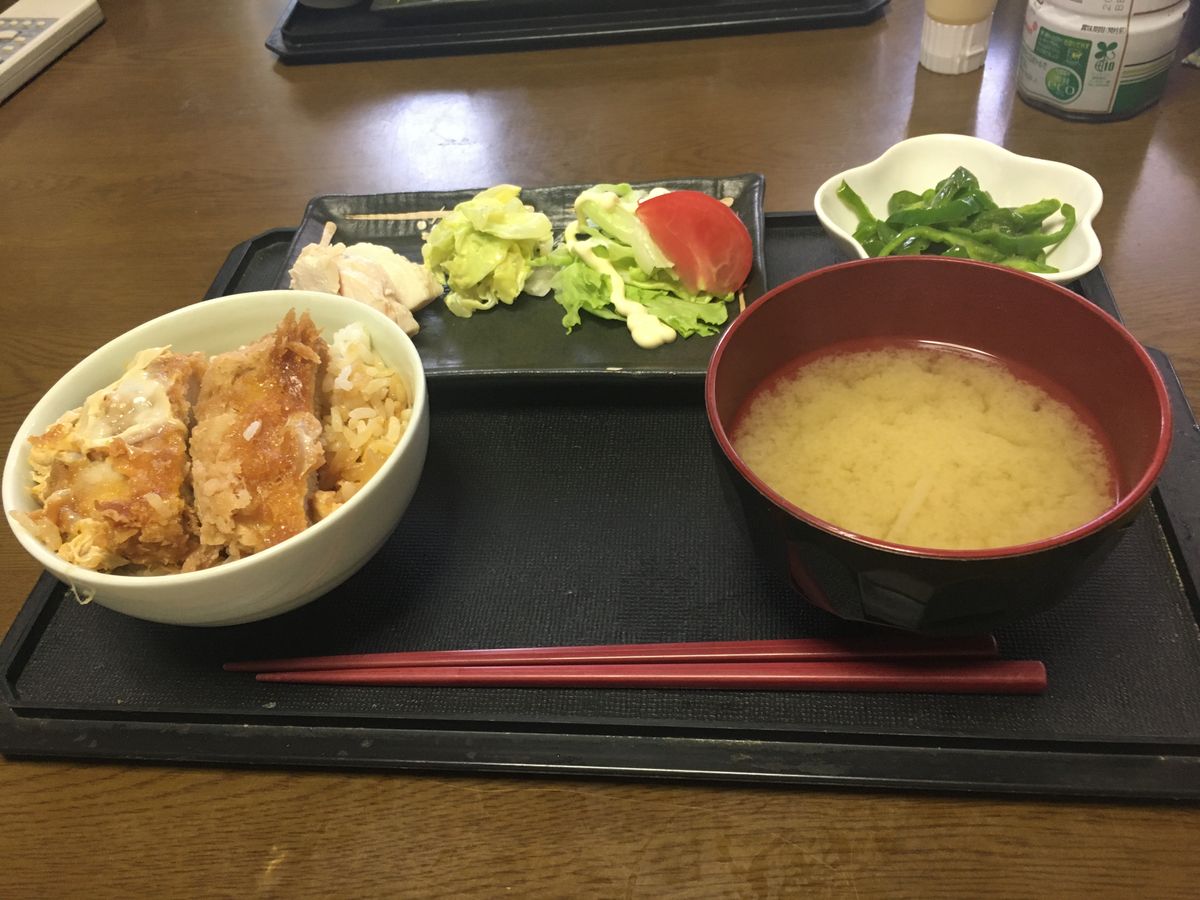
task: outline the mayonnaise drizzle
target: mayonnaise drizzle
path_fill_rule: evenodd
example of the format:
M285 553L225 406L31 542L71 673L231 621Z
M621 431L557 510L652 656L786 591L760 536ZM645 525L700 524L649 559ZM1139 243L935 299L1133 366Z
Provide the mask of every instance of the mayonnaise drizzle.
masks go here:
M616 311L625 318L627 328L636 344L646 349L653 349L676 339L676 331L648 310L643 304L625 297L623 279L609 261L596 255L592 248L594 244L590 239L582 241L577 240L578 222L572 222L565 229L564 236L567 247L592 269L608 278L610 290L610 299Z

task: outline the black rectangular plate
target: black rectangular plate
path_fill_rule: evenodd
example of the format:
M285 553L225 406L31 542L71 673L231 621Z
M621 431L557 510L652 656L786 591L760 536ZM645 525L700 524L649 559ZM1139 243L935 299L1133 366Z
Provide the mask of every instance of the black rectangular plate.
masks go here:
M1040 697L947 696L688 691L353 688L262 685L218 668L227 659L323 652L834 635L860 630L802 604L760 566L721 504L697 385L686 380L562 386L548 379L534 391L480 390L447 379L432 386L432 433L428 467L412 507L384 550L356 577L324 599L270 622L207 631L149 624L76 602L57 581L42 577L0 649L0 751L18 756L612 776L1168 799L1200 799L1200 642L1195 609L1197 463L1200 445L1190 411L1165 357L1155 354L1169 381L1177 416L1176 442L1153 502L1102 569L1061 606L997 634L1006 657L1043 659L1049 671L1050 689ZM764 242L774 282L841 258L810 214L769 215ZM212 292L269 287L282 269L291 232L270 232L234 251ZM1106 309L1115 309L1100 272L1074 286Z
M680 338L651 352L636 346L623 323L586 315L569 336L561 324L565 310L550 297L519 296L511 306L501 305L468 318L456 317L439 299L416 314L422 330L413 338L429 379L529 381L549 377L558 381L600 379L606 381L664 377L702 379L715 337ZM319 241L327 221L337 224L334 240L348 244L359 242L382 244L413 261L420 262L424 228L430 228L436 220L386 220L353 218L360 215L401 214L449 209L477 194L477 190L318 197L311 201L287 255L289 268L305 245ZM732 207L749 230L754 248L754 264L744 293L747 303L763 293L766 277L763 250L763 175L747 174L729 177L680 179L633 186L696 190L733 201ZM573 205L578 195L591 184L523 188L520 199L549 217L556 237L575 216ZM288 287L291 279L284 270L273 287Z
M555 49L587 45L707 37L865 24L880 15L888 0L659 0L610 0L604 3L584 3L579 0L427 0L413 5L386 0L333 10L310 9L293 1L285 9L265 43L284 63L316 63L391 57L416 57L488 52Z

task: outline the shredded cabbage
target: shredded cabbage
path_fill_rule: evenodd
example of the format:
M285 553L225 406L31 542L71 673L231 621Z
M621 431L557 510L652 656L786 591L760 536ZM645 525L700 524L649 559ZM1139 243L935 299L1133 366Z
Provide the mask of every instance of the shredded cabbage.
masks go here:
M519 197L521 188L513 185L499 185L480 192L474 197L459 204L427 232L422 250L424 263L440 282L450 288L445 300L448 309L457 316L468 317L477 311L490 309L498 303L511 304L522 291L540 296L549 291L549 275L530 280L535 270L533 259L547 255L552 245L552 226L547 216L522 203Z

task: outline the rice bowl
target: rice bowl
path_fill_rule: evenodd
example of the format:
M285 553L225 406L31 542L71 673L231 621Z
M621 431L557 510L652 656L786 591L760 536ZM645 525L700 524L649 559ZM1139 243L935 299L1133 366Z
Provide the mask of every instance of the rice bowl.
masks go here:
M359 569L381 546L403 514L419 480L428 441L428 409L422 365L412 342L397 325L375 310L334 295L293 291L265 291L216 299L185 307L143 324L99 348L60 379L36 405L18 431L4 469L3 499L10 526L26 550L51 573L74 588L79 595L122 613L153 621L197 625L224 625L252 621L288 611L332 589ZM271 328L291 309L305 310L327 334L357 322L363 325L381 359L402 378L411 393L411 417L394 451L381 461L372 477L342 500L333 512L290 539L250 556L205 570L140 578L92 571L62 560L18 522L19 514L33 512L38 505L30 493L29 438L46 430L64 411L79 406L88 395L115 380L132 357L146 347L169 344L179 352L222 353L256 339Z

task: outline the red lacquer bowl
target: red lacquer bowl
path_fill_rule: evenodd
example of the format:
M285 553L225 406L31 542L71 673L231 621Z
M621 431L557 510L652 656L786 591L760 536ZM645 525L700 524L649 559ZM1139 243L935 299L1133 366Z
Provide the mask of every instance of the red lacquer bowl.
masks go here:
M770 291L745 310L726 331L710 361L706 382L706 408L724 475L757 550L810 602L841 617L932 634L980 634L1058 603L1110 551L1146 499L1168 454L1171 430L1169 402L1163 381L1149 355L1118 321L1076 293L1034 276L989 264L941 257L897 257L854 261L811 272ZM784 499L759 479L732 448L728 431L752 391L790 362L843 343L879 340L932 341L961 346L1006 360L1070 400L1094 423L1111 449L1117 480L1117 501L1100 516L1068 532L1029 544L983 550L943 550L906 546L856 534L818 518Z

